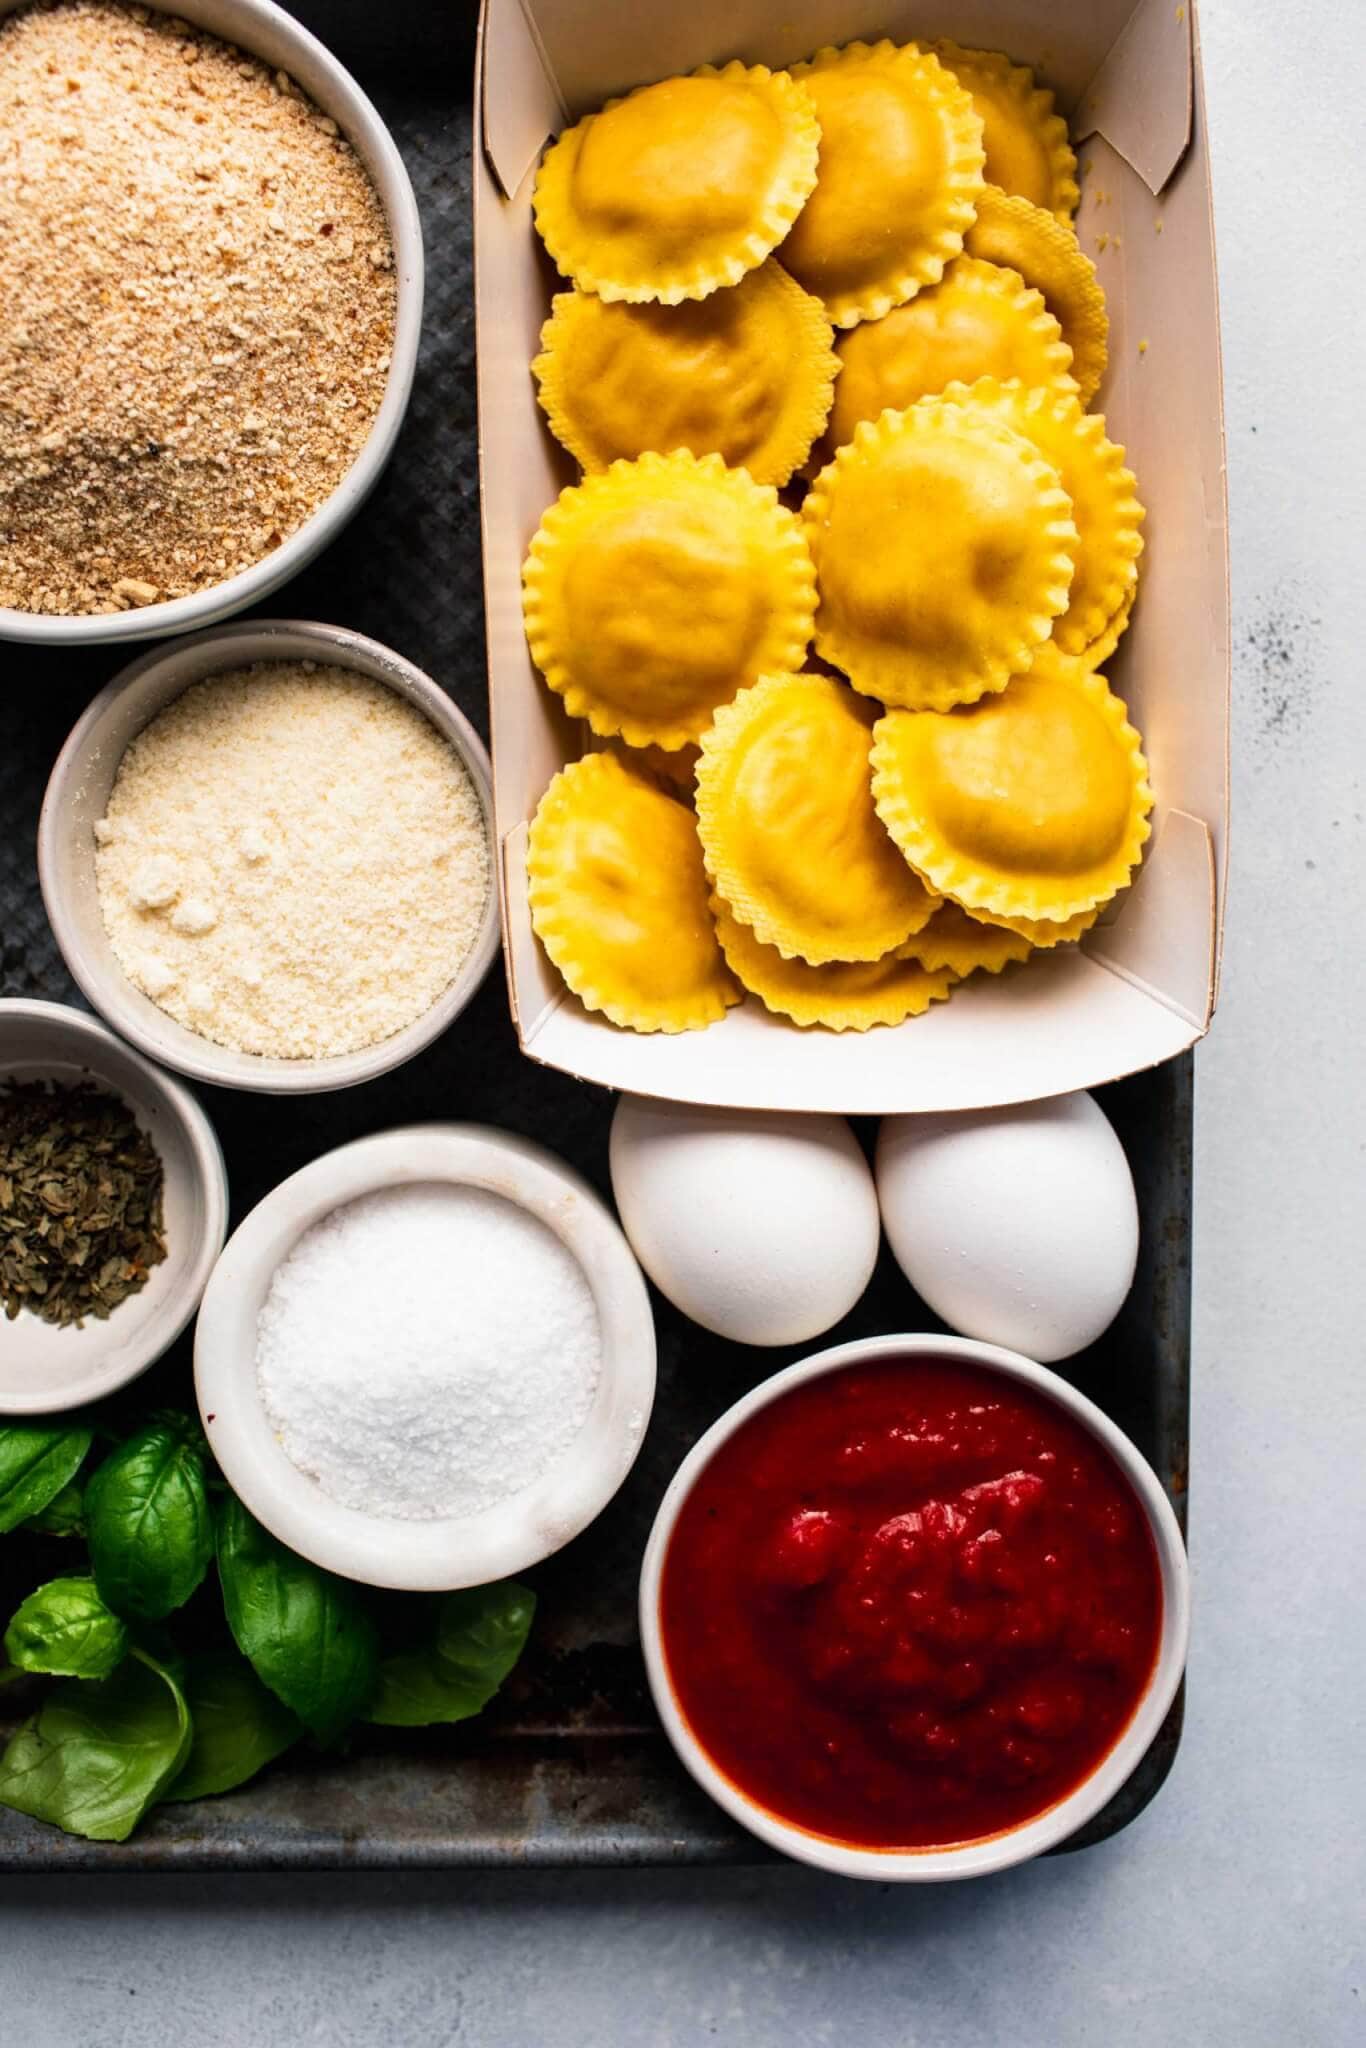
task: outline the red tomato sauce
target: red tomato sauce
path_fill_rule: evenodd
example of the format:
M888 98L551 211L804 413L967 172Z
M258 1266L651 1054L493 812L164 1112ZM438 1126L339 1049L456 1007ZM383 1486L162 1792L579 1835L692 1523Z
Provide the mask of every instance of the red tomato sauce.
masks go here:
M1143 1509L1114 1460L1076 1421L1025 1386L958 1362L893 1361L836 1372L791 1390L753 1416L713 1457L686 1498L667 1548L659 1616L668 1671L676 1699L697 1740L738 1788L778 1817L840 1842L886 1849L939 1847L996 1834L1048 1810L1087 1777L1123 1733L1155 1668L1163 1611L1158 1559Z

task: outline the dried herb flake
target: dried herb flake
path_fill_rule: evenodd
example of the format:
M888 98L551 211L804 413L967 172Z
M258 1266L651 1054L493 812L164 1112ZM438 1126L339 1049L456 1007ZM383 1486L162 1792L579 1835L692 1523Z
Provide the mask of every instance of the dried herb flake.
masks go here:
M102 1320L146 1283L150 1269L166 1257L163 1210L164 1177L161 1159L125 1102L89 1084L68 1087L39 1081L0 1087L0 1303L11 1321L25 1308L53 1324L80 1326L88 1315Z

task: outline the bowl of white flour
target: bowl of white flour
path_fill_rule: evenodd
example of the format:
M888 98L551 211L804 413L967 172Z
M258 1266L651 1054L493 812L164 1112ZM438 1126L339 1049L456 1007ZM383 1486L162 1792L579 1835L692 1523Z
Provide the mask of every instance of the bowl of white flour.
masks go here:
M39 828L39 870L47 914L71 974L103 1018L148 1056L201 1081L271 1093L318 1092L365 1082L418 1054L454 1020L478 988L498 949L489 758L477 734L443 689L399 655L348 630L299 621L254 621L194 635L135 660L94 699L73 729L52 771Z
M655 1335L646 1284L618 1224L591 1187L551 1153L525 1139L483 1125L408 1125L325 1153L275 1188L241 1223L216 1264L200 1309L195 1344L196 1393L209 1444L233 1490L278 1540L325 1568L373 1585L429 1592L482 1584L525 1569L564 1546L601 1512L632 1468L650 1415L655 1385Z

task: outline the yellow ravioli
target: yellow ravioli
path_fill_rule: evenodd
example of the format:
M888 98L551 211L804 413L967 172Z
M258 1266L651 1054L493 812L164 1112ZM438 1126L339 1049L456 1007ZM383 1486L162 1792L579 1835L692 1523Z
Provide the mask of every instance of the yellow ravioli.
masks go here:
M812 631L815 578L799 522L770 487L757 486L744 471L727 470L720 457L676 452L614 463L609 470L563 492L534 537L523 572L525 624L531 653L550 687L600 735L673 750L699 738L715 710L760 673L799 669Z
M819 132L810 97L788 74L734 62L640 88L565 131L547 153L537 179L533 205L537 226L558 269L582 289L610 300L681 302L736 284L763 261L788 232L815 183Z
M1113 614L1101 633L1077 654L1064 653L1054 640L1050 640L1037 652L1035 668L1073 677L1099 670L1109 661L1130 623L1137 596L1135 588L1129 592L1119 610Z
M1003 693L949 713L890 711L876 727L872 754L874 795L879 814L904 855L931 888L984 917L1064 922L1105 902L1128 883L1149 832L1147 819L1153 801L1139 735L1102 678L1088 673L1074 680L1044 671L1022 675Z
M870 783L869 752L874 709L825 676L766 677L721 710L704 738L697 773L697 823L708 871L737 919L785 957L796 955L811 963L877 960L926 923L939 902L910 871L875 813Z
M1077 940L1097 922L1100 906L1096 906L1061 921L1018 917L1005 918L986 911L974 912L973 916L1009 935L1025 940L1035 950L1044 950Z
M1018 194L1067 222L1080 200L1075 159L1064 122L1055 112L1052 94L1036 85L1033 73L997 52L965 49L945 38L931 46L941 62L970 94L973 106L982 121L986 182L1010 194Z
M859 425L809 491L802 513L821 595L814 636L819 653L848 675L855 687L891 706L944 709L1001 689L1030 662L1068 602L1076 529L1057 472L1028 439L989 414L936 397Z
M731 972L775 1014L786 1016L802 1027L820 1026L837 1031L864 1030L877 1025L894 1026L927 1010L933 1002L946 999L958 977L953 971L931 971L908 953L915 941L877 960L857 963L837 962L815 965L799 958L787 958L736 920L722 898L714 894L711 905L721 945Z
M1070 373L1071 352L1039 292L1027 287L1017 273L971 257L956 258L938 283L875 321L866 321L839 338L840 372L827 434L832 448L849 441L859 420L875 420L885 408L902 409L958 380L970 384L985 375L1063 391L1076 389Z
M1028 438L1057 473L1070 500L1077 533L1075 568L1065 612L1053 627L1053 640L1063 654L1080 655L1107 632L1136 586L1144 509L1136 495L1136 479L1124 463L1124 448L1106 439L1104 415L1085 413L1075 396L1035 390L986 378L971 386L952 385L944 396L980 417L992 416Z
M817 185L783 246L782 261L799 282L822 299L834 324L843 328L882 314L939 280L946 263L959 253L982 185L981 127L968 96L930 55L886 42L823 49L792 72L811 95L821 130Z
M838 362L832 348L833 332L820 304L771 259L733 288L676 306L614 304L578 291L556 295L532 369L538 380L540 402L558 439L589 473L603 470L615 459L684 448L699 456L716 452L731 467L745 467L756 482L783 485L803 462L827 419Z
M1025 959L1032 949L1030 940L1015 929L974 919L956 903L946 901L922 931L906 942L901 951L919 961L928 970L948 970L962 979L977 971L998 974L1009 964Z
M988 187L978 201L976 217L964 240L967 253L1016 270L1027 284L1040 291L1072 352L1071 371L1084 407L1092 402L1107 365L1108 318L1104 294L1094 265L1082 250L1071 226L1029 200Z
M647 778L630 770L612 753L588 755L557 773L542 799L530 829L527 862L532 926L568 986L590 1010L600 1011L617 1024L641 1032L671 1032L706 1027L741 999L721 957L708 907L708 889L692 813Z
M686 800L690 801L694 790L696 766L700 750L694 743L672 751L653 745L642 748L631 748L621 743L626 766L642 768L661 779Z
M1109 660L1129 626L1137 596L1137 586L1131 588L1119 609L1113 614L1100 634L1085 645L1075 659L1080 666L1088 670L1098 670ZM1067 658L1059 653L1059 659Z

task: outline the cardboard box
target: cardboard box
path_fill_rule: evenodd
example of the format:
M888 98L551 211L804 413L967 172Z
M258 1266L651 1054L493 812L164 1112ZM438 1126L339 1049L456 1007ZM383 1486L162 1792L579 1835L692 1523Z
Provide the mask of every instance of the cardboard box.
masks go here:
M512 1009L523 1050L536 1060L621 1090L728 1106L877 1113L981 1106L1087 1087L1153 1065L1191 1046L1208 1028L1216 993L1227 796L1228 576L1218 316L1196 14L1192 0L960 0L908 6L891 0L738 0L484 0L476 82L475 201L479 419L496 818L502 865L505 952ZM527 825L549 780L590 738L538 679L523 639L519 577L524 553L546 507L576 473L542 423L528 367L556 280L532 227L531 192L543 144L565 124L633 85L735 57L782 67L829 43L944 34L1033 65L1071 122L1084 172L1079 237L1098 264L1111 315L1109 374L1095 403L1128 451L1148 513L1136 620L1106 672L1144 734L1158 803L1140 875L1078 948L1058 949L1000 977L976 976L923 1018L861 1034L799 1030L750 1000L710 1030L670 1037L621 1032L569 996L532 933L524 885Z

